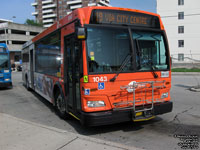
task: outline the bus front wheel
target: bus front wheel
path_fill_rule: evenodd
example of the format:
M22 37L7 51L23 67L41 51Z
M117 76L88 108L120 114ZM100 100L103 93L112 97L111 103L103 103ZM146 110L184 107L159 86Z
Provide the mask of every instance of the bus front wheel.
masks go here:
M65 119L67 119L66 107L64 98L61 93L61 92L58 91L55 96L55 100L56 112L60 118Z

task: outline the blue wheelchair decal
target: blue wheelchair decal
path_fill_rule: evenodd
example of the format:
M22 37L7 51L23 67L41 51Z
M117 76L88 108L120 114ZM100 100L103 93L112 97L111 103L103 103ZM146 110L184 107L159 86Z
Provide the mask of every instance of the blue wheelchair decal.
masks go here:
M104 90L105 88L105 83L98 83L98 90Z
M90 95L90 89L85 89L84 94L86 95Z

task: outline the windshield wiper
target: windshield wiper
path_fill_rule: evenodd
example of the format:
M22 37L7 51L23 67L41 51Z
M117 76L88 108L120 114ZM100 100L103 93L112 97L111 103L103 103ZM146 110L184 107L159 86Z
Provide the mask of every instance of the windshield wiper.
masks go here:
M132 56L131 54L128 54L125 59L122 63L119 69L119 70L114 77L110 79L110 82L114 82L118 76L122 71L129 61Z

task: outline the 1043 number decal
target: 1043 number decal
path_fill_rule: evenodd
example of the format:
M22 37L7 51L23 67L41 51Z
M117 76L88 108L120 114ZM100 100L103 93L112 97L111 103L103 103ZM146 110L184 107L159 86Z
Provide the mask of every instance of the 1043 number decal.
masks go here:
M93 81L96 82L107 82L108 81L107 76L103 76L105 77L93 77Z

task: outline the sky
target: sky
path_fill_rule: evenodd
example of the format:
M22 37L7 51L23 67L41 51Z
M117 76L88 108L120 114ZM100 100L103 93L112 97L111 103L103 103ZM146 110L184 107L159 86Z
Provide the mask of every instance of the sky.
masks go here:
M30 14L36 10L33 9L35 8L31 6L31 3L35 1L33 0L0 0L1 9L0 10L0 19L5 19L12 20L17 23L25 23L26 19L35 19L35 17ZM156 12L156 0L110 0L110 4L113 6L118 7L129 8L142 10L152 12Z

